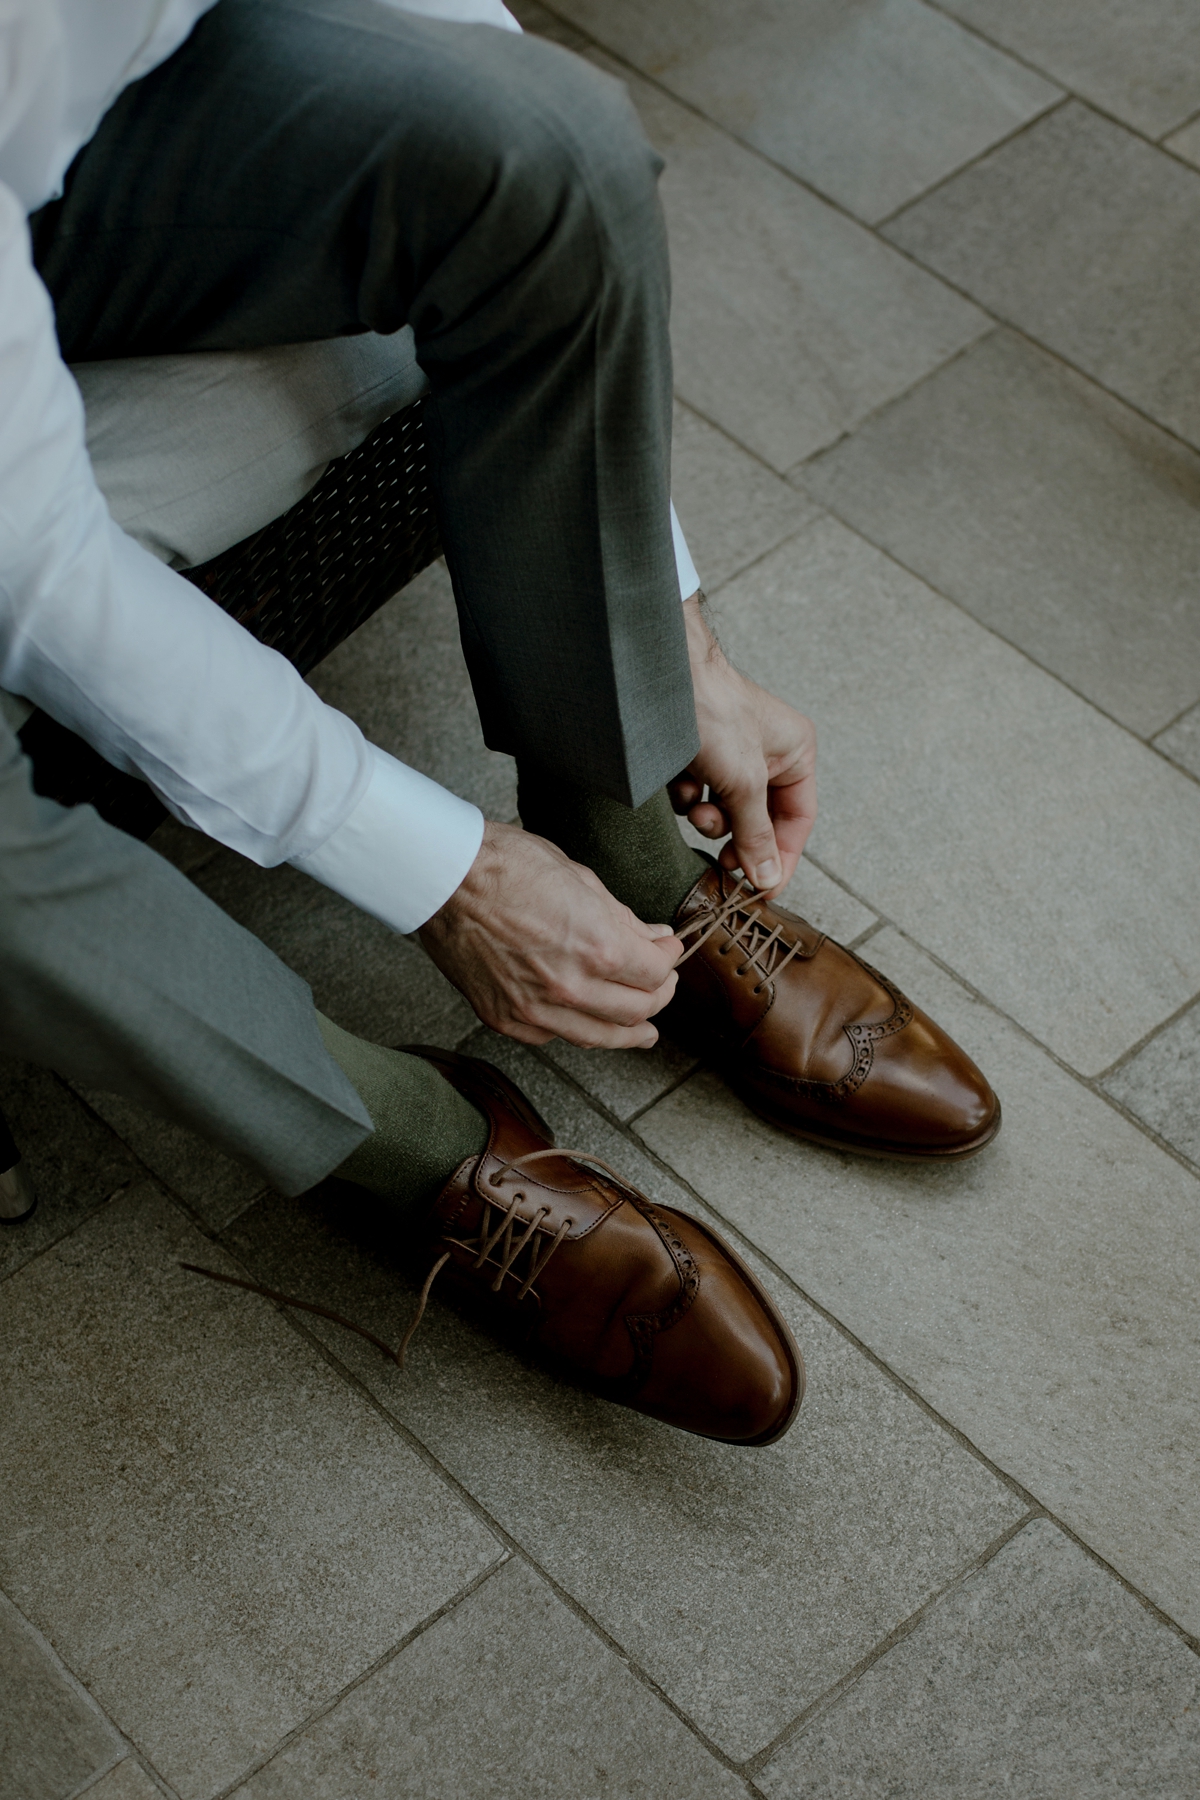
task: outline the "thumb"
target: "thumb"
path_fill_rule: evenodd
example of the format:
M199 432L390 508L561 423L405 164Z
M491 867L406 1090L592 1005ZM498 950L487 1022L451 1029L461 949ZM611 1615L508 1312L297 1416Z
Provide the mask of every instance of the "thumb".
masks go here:
M739 863L748 879L759 888L769 890L777 885L781 877L781 863L772 822L767 806L765 781L763 787L753 794L723 797L732 825L732 844Z

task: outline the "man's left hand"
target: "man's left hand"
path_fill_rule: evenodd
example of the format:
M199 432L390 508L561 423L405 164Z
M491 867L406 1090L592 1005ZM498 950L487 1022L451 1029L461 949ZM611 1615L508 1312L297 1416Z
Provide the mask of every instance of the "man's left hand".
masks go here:
M684 604L701 750L688 769L669 786L673 805L705 836L715 839L733 833L718 859L727 870L739 868L756 887L775 894L791 879L816 817L815 729L811 721L731 667L705 622L698 594Z

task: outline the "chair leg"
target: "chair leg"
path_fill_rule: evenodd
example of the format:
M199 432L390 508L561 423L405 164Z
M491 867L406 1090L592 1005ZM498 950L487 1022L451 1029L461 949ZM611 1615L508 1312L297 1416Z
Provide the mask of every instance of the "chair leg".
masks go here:
M36 1208L37 1198L21 1155L2 1114L0 1114L0 1224L18 1224L29 1218Z

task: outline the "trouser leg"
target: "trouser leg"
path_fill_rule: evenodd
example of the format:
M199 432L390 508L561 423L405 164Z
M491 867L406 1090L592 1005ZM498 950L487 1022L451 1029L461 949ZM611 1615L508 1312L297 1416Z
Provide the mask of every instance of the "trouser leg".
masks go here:
M304 982L157 854L99 820L89 807L66 810L34 795L16 738L0 720L0 1047L85 1085L118 1092L201 1134L232 1155L257 1166L284 1193L299 1193L333 1170L370 1132L370 1120L354 1088L324 1050L309 990Z
M35 254L54 301L68 359L257 345L412 325L433 393L427 405L440 524L458 602L463 640L488 743L635 805L690 762L698 743L668 516L670 438L669 277L656 180L659 165L620 86L555 46L484 27L453 26L405 15L373 0L221 0L172 59L123 95L73 166L63 198L34 219Z

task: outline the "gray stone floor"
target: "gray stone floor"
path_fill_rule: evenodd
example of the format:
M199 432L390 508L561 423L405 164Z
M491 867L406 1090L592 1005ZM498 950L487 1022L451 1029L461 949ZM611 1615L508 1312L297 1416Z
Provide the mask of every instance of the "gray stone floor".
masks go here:
M486 1034L420 953L292 872L265 873L175 827L157 845L306 976L326 1012L380 1041L468 1042L515 1073L564 1139L614 1160L652 1192L719 1219L774 1290L807 1355L810 1395L789 1439L752 1456L680 1436L555 1385L434 1302L402 1378L356 1337L180 1273L181 1255L321 1300L394 1338L411 1301L385 1218L332 1186L289 1204L197 1142L117 1101L8 1065L0 1095L44 1195L37 1220L0 1238L4 1455L0 1485L0 1792L11 1799L524 1800L1142 1795L1187 1800L1200 1792L1200 110L1200 23L1190 0L561 0L524 18L625 77L662 151L676 277L677 503L731 652L818 721L824 809L794 902L895 977L972 1049L1003 1095L1006 1131L985 1157L958 1170L891 1169L796 1145L759 1123L675 1046L643 1056L524 1050ZM431 569L317 672L314 684L388 746L506 819L516 810L512 770L478 736L444 571Z

